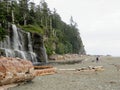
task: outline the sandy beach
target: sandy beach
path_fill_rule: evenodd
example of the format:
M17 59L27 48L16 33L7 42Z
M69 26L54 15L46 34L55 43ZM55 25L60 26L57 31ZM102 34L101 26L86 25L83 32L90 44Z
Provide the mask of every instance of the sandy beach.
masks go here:
M83 57L82 57L78 60L83 60L82 62L74 63L75 64L69 63L52 63L53 67L54 67L58 70L57 71L56 73L52 75L48 75L36 77L33 81L28 83L17 86L13 88L8 89L11 90L120 90L120 71L117 71L116 67L113 65L120 65L120 57L102 56L100 57L100 61L98 62L94 62L95 58L94 56L85 56ZM65 71L60 69L75 69L83 67L87 67L90 66L103 66L104 70L105 71L85 71L85 72L70 70Z

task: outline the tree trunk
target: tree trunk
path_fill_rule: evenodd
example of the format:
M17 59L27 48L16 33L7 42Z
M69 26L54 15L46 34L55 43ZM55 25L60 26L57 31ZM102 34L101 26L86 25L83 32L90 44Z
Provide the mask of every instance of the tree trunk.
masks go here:
M50 28L52 31L52 20L50 16Z
M14 25L14 20L15 22L14 17L14 11L12 9L11 13L12 11L12 22Z
M24 19L24 26L27 25L26 15L27 16L25 13L23 17Z

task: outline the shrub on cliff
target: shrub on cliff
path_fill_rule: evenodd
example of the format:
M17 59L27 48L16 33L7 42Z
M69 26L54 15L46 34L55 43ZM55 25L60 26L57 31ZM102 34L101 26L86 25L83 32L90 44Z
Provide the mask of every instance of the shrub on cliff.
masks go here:
M4 39L5 37L6 32L5 32L4 28L0 27L0 41Z
M38 26L36 25L24 25L26 26L22 26L22 29L26 31L35 33L44 34L43 30Z

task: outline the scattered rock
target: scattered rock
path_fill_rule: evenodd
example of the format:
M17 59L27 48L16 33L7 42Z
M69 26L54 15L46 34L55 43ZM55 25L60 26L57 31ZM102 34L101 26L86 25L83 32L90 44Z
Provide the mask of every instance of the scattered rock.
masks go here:
M118 82L112 81L108 82L111 84L116 84Z

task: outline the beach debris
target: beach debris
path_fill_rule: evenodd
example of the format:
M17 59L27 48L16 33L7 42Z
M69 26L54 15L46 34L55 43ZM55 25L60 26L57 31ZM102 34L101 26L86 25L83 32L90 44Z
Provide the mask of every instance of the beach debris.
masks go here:
M59 69L57 70L64 71L75 71L77 69Z
M120 71L120 64L110 64L115 66L117 71Z
M5 85L15 83L21 82L30 81L35 77L34 74L34 68L31 62L30 61L18 58L4 57L0 57L0 85Z
M34 66L35 72L34 70L35 74L34 72L35 76L41 76L46 75L55 74L56 72L56 68L55 68L51 66Z
M118 82L114 81L111 81L108 83L112 84L116 84Z
M104 70L103 66L87 66L89 67L84 67L76 69L78 71L103 71Z
M57 70L64 71L103 71L104 70L103 66L87 66L89 67L85 67L73 69L74 68L70 69L59 69Z
M35 71L37 69L44 69L53 68L53 66L49 66L51 65L47 66L49 65L45 65L41 66L34 66Z

